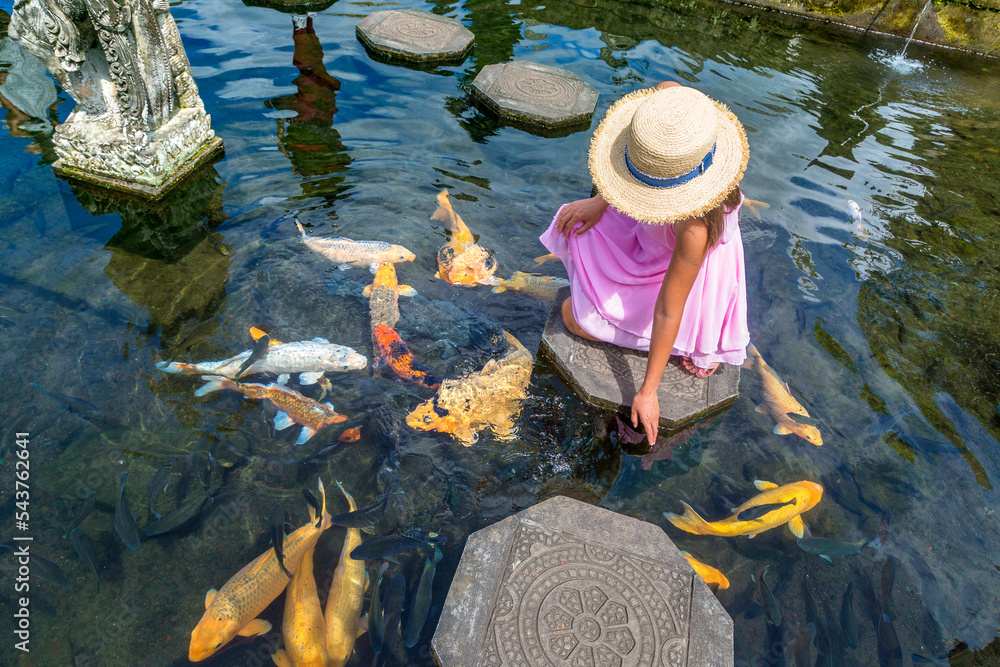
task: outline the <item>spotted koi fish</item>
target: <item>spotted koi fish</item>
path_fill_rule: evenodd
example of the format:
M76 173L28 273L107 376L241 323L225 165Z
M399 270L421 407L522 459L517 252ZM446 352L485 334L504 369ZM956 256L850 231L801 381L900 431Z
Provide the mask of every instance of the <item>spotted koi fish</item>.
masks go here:
M417 363L405 343L393 328L381 324L372 329L373 341L378 354L373 363L373 368L378 369L389 366L399 380L410 382L432 389L437 389L440 385L440 381L431 374L429 369Z
M461 379L443 381L437 394L430 400L423 403L408 415L406 424L420 431L437 431L451 434L466 446L470 446L478 440L478 431L489 428L499 439L510 439L514 431L514 419L519 411L529 383L533 364L532 354L505 330L504 334L509 345L508 353L504 357L487 362L483 369Z
M303 427L295 444L302 444L309 440L317 431L330 425L346 421L348 416L336 413L331 403L320 403L288 387L272 383L267 385L246 383L242 383L222 377L212 376L202 376L209 381L195 392L195 396L202 396L211 392L223 389L230 389L241 393L250 398L269 401L279 410L274 417L274 425L277 430L283 430L297 423Z
M383 262L377 268L373 282L370 286L366 286L363 292L364 296L369 298L371 325L373 331L379 325L384 325L391 328L395 326L399 319L398 296L416 296L416 290L406 285L399 285L393 263Z
M299 373L299 382L304 385L314 384L327 372L343 372L362 369L367 365L367 358L349 347L333 344L323 337L310 340L287 343L271 340L265 354L244 370L243 374L270 373L281 376L278 383L283 385L289 374ZM252 356L254 350L247 350L225 360L193 363L159 361L155 366L164 372L173 373L196 374L219 376L235 379L244 363Z
M296 224L301 234L301 240L307 247L325 257L336 265L341 270L352 268L369 268L374 272L377 265L383 262L401 262L415 260L415 255L403 246L377 241L355 241L346 237L326 238L308 236L300 223L296 219Z
M211 656L236 636L255 636L267 633L271 628L271 623L256 617L288 586L289 578L279 563L273 548L269 548L228 580L219 591L209 590L205 600L205 612L191 634L189 661L198 662ZM283 538L284 566L294 575L307 553L311 554L322 532L330 526L331 515L326 512L325 490L320 479L321 506L318 517L315 508L309 506L310 522Z
M438 272L434 275L450 284L467 286L482 285L497 285L497 280L493 275L497 268L497 264L493 254L477 244L470 230L458 214L454 211L448 198L448 190L443 190L437 197L438 207L431 219L446 223L451 233L450 239L438 252Z

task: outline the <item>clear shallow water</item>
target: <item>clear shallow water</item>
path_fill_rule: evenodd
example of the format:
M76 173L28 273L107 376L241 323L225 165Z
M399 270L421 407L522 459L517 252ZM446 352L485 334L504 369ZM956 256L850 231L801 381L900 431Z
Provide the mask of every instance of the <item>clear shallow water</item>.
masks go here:
M0 70L22 95L3 89L7 131L0 133L0 353L8 380L0 386L5 422L25 414L33 432L31 526L36 552L57 562L73 582L65 591L40 581L32 591L33 651L23 664L184 665L189 633L202 613L204 595L268 547L267 515L281 501L297 526L306 518L300 487L339 478L362 505L377 496L378 457L361 373L332 377L334 404L367 434L316 463L289 463L294 433L272 433L267 409L232 393L195 399L196 378L161 374L152 364L161 359L217 360L246 348L251 324L289 341L322 335L370 354L367 302L358 295L369 274L338 271L299 244L289 215L294 213L317 234L398 241L418 255L398 272L421 296L401 303L400 331L418 358L445 376L482 366L500 326L536 351L549 305L515 294L453 288L432 278L444 231L429 220L438 190L449 188L457 209L508 275L544 252L537 239L560 203L586 195L590 185L584 162L591 130L545 139L499 124L469 101L466 88L482 65L518 58L569 68L601 91L596 120L623 93L673 77L728 103L748 128L752 156L743 189L771 208L743 217L753 341L821 425L823 448L771 433L771 420L753 411L761 396L754 374L744 372L739 401L728 412L677 438L671 459L623 454L608 434L610 415L582 406L544 361L537 364L515 442L484 437L468 450L444 436L401 430L400 496L377 530L436 529L449 537L435 586L440 604L469 533L555 494L566 494L662 525L680 547L723 570L733 585L718 594L755 656L764 652L765 630L750 577L769 565L790 642L806 622L802 585L807 580L843 664L878 665L877 640L863 592L878 581L887 554L901 559L891 604L906 665L911 653L942 657L957 643L980 650L998 634L998 525L1000 362L1000 231L996 174L1000 169L1000 70L995 61L909 46L906 69L892 66L902 42L872 40L724 6L677 2L653 9L620 3L336 3L313 19L314 35L294 40L290 16L228 0L173 3L173 9L206 107L227 149L225 158L155 208L84 192L51 174L50 122L65 119L73 102L53 88L26 93L38 71L7 58ZM885 548L825 562L801 551L784 528L748 540L699 537L678 532L661 517L685 501L712 519L753 495L754 480L821 482L825 498L804 517L814 535L854 541L875 535L887 510L893 513ZM144 526L147 484L163 459L190 454L204 437L220 440L217 502L198 523L127 550L112 528L119 474L127 469L130 505ZM373 61L353 35L357 19L384 7L425 8L461 19L478 37L462 65L416 69ZM96 547L101 587L61 535L91 488L98 507L82 526ZM851 650L841 639L837 614L847 583L855 583L860 646ZM234 647L206 665L260 664L275 640L273 635ZM14 458L6 450L0 494L3 542L12 536ZM202 492L201 482L177 468L174 482L160 502L161 511ZM81 417L40 394L30 383L92 401L101 411ZM341 532L332 529L316 551L320 583L339 555ZM419 389L378 381L404 411L427 395ZM427 640L408 652L398 644L394 664L431 665ZM868 425L913 408L892 434ZM414 585L422 561L403 557L401 569ZM362 638L353 663L370 664L370 645ZM849 218L848 198L862 208L862 228ZM913 552L927 565L934 582L923 582ZM280 626L280 601L263 615ZM16 659L5 641L2 662ZM14 569L2 569L12 591Z

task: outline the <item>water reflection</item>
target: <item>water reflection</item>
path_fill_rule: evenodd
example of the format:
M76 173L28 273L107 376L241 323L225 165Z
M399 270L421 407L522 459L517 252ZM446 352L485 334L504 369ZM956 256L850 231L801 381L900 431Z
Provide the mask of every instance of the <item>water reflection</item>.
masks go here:
M225 184L214 167L208 166L199 170L169 191L166 197L156 201L111 194L106 190L72 182L71 188L81 205L93 215L120 214L121 226L104 247L111 252L104 272L113 285L137 305L147 310L152 323L161 329L165 342L171 341L187 321L201 322L215 317L218 310L224 307L226 285L232 258L232 247L224 242L224 237L213 230L228 218L222 207L222 196Z
M7 111L5 121L11 137L30 138L34 140L25 150L32 153L44 154L46 161L53 161L56 157L51 145L55 107L59 101L57 89L44 64L37 58L7 36L6 31L10 18L9 14L0 9L0 106Z
M266 108L279 112L289 112L276 118L279 149L291 163L293 172L305 178L300 185L305 196L320 196L331 202L347 192L344 172L352 162L338 132L332 125L337 110L336 97L342 83L328 72L323 62L324 54L320 40L313 27L314 15L310 13L292 15L293 64L300 73L292 82L298 90L294 93L273 98L264 102Z

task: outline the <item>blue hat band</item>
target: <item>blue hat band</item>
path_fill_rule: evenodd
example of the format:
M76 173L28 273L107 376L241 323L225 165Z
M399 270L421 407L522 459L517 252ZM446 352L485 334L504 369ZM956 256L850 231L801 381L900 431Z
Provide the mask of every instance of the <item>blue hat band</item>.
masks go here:
M629 156L626 138L625 149L625 163L630 173L639 181L647 186L659 188L670 188L687 182L703 174L712 164L716 145L712 148L697 166L688 172L679 176L663 178L651 175L637 168L632 162Z

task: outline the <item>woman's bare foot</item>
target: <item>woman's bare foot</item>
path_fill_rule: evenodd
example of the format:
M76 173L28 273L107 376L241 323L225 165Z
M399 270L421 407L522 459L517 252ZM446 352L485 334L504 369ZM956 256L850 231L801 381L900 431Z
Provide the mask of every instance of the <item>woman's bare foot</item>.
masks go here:
M562 318L565 326L574 335L593 341L599 341L582 329L576 321L573 312L572 307L571 298L567 298L563 303L561 307Z
M706 378L712 375L717 369L719 365L718 363L714 363L708 368L701 368L695 365L689 357L680 357L680 365L685 371L694 376L700 378Z

